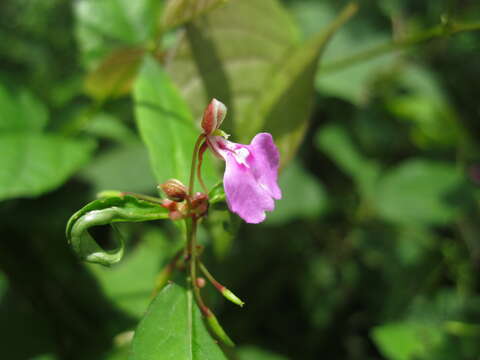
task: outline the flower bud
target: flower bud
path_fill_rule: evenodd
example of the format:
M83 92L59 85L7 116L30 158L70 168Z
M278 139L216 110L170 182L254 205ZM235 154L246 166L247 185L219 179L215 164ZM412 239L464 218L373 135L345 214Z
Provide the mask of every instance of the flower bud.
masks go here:
M197 192L193 197L191 203L192 207L192 211L199 217L202 216L206 214L208 210L209 204L207 195L203 193Z
M181 202L182 201L186 198L187 194L187 190L185 186L178 180L174 179L170 179L164 183L159 186L170 200L177 202Z
M224 297L233 303L240 306L241 307L243 307L245 303L240 299L232 292L228 289L224 287L220 290L220 291Z
M199 276L196 280L197 285L200 289L201 288L205 287L206 282L204 278L200 277Z
M225 105L221 102L214 98L209 104L205 110L201 124L202 129L206 135L211 135L214 131L218 129L223 121L226 115L227 109Z

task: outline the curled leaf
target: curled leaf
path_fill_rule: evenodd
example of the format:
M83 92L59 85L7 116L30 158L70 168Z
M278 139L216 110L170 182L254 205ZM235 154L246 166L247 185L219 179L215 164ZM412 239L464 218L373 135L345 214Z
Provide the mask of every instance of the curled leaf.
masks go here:
M118 222L138 222L155 220L168 218L168 211L160 205L149 201L141 200L129 195L124 196L114 196L96 200L88 204L74 214L70 219L67 225L66 232L67 240L79 258L85 261L105 265L110 265L120 261L123 255L124 247L123 240L119 238L118 245L114 250L105 250L93 239L88 230L95 226L111 224Z

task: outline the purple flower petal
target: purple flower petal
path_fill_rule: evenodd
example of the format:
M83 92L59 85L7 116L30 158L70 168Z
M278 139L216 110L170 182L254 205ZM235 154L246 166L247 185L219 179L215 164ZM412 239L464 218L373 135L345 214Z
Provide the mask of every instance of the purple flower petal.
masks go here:
M281 199L281 192L277 183L277 177L279 162L279 154L271 135L267 133L260 133L255 136L250 145L244 145L231 142L219 137L213 137L209 138L209 144L214 152L222 157L226 162L226 167L224 175L224 186L228 205L231 211L236 213L248 223L258 223L265 220L265 211L272 211L274 207L274 199Z

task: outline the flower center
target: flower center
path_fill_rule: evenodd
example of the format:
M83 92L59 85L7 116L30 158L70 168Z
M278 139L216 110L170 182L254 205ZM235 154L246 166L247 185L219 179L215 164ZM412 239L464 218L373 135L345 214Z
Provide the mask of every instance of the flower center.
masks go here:
M247 159L250 154L249 150L247 148L241 147L233 151L233 153L234 157L238 164L240 164L245 166L248 168L250 167L247 162Z

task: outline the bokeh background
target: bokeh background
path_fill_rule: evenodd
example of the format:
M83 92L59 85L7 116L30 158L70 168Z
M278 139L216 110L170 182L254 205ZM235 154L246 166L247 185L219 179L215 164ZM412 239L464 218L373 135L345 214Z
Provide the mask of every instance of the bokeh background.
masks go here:
M252 226L233 221L227 233L214 226L203 229L200 237L207 246L205 258L215 276L248 303L240 310L211 291L207 295L225 329L239 345L229 356L238 360L379 359L398 360L421 359L479 359L480 355L480 191L480 97L480 4L476 1L439 1L392 0L380 2L362 1L356 14L336 32L311 76L313 104L308 124L298 150L282 170L280 181L284 196L264 224ZM127 359L129 334L146 309L156 274L180 245L174 226L163 222L121 226L129 245L124 260L111 268L80 263L67 245L64 228L70 216L103 189L125 190L155 195L157 182L150 167L147 150L138 136L130 90L142 54L152 50L160 63L166 62L181 39L183 27L173 29L155 42L150 39L162 7L162 1L84 0L2 0L0 6L0 357L7 360L42 359ZM299 40L306 42L339 14L346 2L329 0L288 0L273 2L281 15L289 17ZM263 18L252 5L250 31L262 38L278 12ZM211 211L212 222L228 222L228 213ZM182 62L174 65L171 76L181 82ZM227 44L246 53L250 51L244 42ZM97 229L98 239L110 236L107 228ZM267 73L243 74L246 82ZM198 50L208 60L209 47ZM232 102L243 94L229 94ZM200 98L200 110L207 102ZM298 114L291 112L292 123Z

